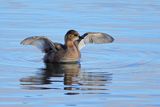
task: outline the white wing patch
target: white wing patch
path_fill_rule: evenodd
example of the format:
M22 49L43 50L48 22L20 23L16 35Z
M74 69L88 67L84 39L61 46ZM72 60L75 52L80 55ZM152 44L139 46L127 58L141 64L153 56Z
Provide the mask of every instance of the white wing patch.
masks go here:
M109 35L105 33L95 32L89 32L87 33L86 33L80 37L84 38L82 39L81 39L78 45L79 49L83 49L81 48L85 47L86 44L92 43L101 44L105 43L109 43L113 42L114 38Z
M84 46L85 48L85 43L83 38L79 43L78 46L79 50L81 50Z

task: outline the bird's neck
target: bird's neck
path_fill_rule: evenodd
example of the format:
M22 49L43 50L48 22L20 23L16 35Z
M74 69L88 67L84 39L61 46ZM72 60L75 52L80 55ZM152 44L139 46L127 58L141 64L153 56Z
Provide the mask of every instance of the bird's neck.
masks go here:
M81 54L80 56L80 52L78 48L77 43L76 41L67 41L66 44L67 49L68 53L71 53L69 54L73 57L80 58Z
M67 47L67 48L71 48L75 47L74 41L68 40L69 41L65 41L67 42L65 43Z

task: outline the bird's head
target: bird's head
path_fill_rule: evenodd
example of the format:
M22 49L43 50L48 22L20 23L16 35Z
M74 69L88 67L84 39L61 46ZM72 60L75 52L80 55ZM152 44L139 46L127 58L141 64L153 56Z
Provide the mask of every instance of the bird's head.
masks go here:
M78 40L80 36L78 32L75 30L69 30L65 35L65 42L68 41L74 41Z

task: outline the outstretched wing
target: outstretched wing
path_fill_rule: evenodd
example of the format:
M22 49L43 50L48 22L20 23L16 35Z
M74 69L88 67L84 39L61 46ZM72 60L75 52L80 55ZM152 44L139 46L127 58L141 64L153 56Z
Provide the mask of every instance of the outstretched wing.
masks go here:
M21 44L26 45L31 45L35 46L41 50L42 52L46 53L52 50L52 51L56 52L57 50L55 45L51 40L44 36L32 36L34 37L29 37L25 39L21 42ZM58 45L57 42L56 45Z
M79 49L83 48L86 44L91 43L101 44L104 43L110 43L114 41L114 38L109 35L105 33L95 32L88 32L84 34L80 37L78 47Z

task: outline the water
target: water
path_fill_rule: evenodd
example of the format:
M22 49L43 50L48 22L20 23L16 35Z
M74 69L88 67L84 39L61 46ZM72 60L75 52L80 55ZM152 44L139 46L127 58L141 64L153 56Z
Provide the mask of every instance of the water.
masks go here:
M0 87L0 107L54 107L65 107L69 106L84 107L159 107L160 105L160 71L160 35L160 24L160 1L156 0L136 0L134 1L130 0L126 1L116 0L117 1L109 0L103 0L99 1L93 0L78 1L50 0L40 1L34 0L0 0L0 61ZM80 64L64 65L45 65L42 60L43 54L35 48L30 46L20 46L20 41L29 36L38 35L46 35L54 41L63 43L63 39L65 32L70 29L76 29L82 34L89 31L94 31L105 32L111 35L115 38L115 42L111 44L95 45L88 45L81 51L82 55Z

